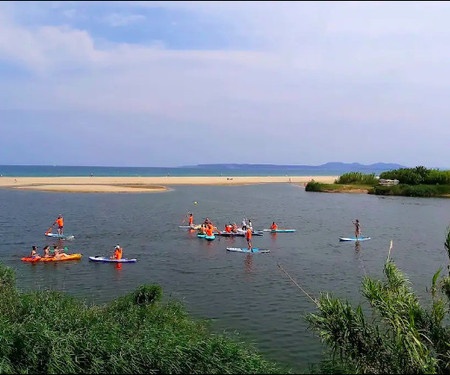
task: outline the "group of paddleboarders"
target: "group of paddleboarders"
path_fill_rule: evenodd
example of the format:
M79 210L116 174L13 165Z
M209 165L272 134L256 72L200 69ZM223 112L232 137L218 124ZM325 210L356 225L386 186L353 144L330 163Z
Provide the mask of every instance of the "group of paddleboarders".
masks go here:
M224 233L238 233L239 229L245 232L245 237L247 241L248 246L248 250L252 251L252 233L253 229L251 220L246 221L245 217L242 222L241 228L238 228L236 223L230 223L225 225ZM214 230L220 234L220 230L213 224L211 220L207 217L201 225L197 228L198 234L207 236L212 237L214 234ZM195 225L193 223L193 215L191 212L189 215L189 226L195 229Z
M66 252L68 250L67 246L63 247L58 247L58 245L54 245L52 250L49 245L44 246L42 256L39 255L37 246L33 245L30 255L30 258L34 259L45 258L52 258L61 259L65 258L69 256ZM64 222L63 215L60 213L49 229L45 234L50 233L55 225L56 223L58 226L58 234L62 235L64 230ZM118 260L122 259L123 254L123 250L121 246L117 244L114 249L114 254L109 258ZM190 224L193 223L193 218L191 213Z

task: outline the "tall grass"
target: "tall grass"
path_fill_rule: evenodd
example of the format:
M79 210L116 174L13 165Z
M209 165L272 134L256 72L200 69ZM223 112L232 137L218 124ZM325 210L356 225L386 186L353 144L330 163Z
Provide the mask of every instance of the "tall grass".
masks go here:
M76 299L55 291L38 291L22 294L15 289L14 272L0 264L0 373L32 373L41 374L61 373L118 374L133 373L218 374L241 373L285 373L286 369L263 359L251 346L233 340L229 337L210 333L207 323L191 319L181 304L173 301L161 303L162 289L155 285L143 285L133 292L102 306L89 306Z
M384 267L385 280L378 280L366 276L362 284L362 293L373 310L369 317L365 315L360 304L355 308L347 301L335 297L324 292L319 299L318 312L307 316L310 326L328 347L332 355L332 368L343 369L355 373L450 373L450 328L448 324L450 296L450 276L438 281L440 270L433 276L432 283L430 308L422 306L410 286L408 278L398 269L393 261L388 258ZM450 245L450 230L445 243L447 249Z
M374 185L378 183L378 179L376 178L374 173L370 174L364 174L360 172L350 172L342 175L334 182L337 184L355 184Z

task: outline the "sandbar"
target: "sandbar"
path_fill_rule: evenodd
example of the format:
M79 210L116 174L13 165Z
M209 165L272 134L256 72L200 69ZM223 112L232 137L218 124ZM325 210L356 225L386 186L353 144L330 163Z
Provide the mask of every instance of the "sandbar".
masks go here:
M0 178L0 188L23 190L31 190L61 192L92 193L135 193L162 192L170 190L169 186L174 185L247 185L273 183L290 183L303 186L308 182L312 180L324 183L333 183L338 176L221 176L181 177L172 176L154 177L91 177L87 176L83 177L8 177L4 176Z

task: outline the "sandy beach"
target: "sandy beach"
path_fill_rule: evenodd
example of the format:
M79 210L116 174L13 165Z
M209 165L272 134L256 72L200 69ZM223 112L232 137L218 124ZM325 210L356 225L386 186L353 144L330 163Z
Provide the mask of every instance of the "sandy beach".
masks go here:
M22 190L33 190L58 192L111 193L132 193L155 192L163 192L169 190L171 185L231 185L263 184L270 183L291 183L303 186L313 179L317 182L332 183L339 176L253 176L245 177L241 176L237 177L231 176L209 177L178 177L168 176L166 177L0 177L0 188L4 188Z

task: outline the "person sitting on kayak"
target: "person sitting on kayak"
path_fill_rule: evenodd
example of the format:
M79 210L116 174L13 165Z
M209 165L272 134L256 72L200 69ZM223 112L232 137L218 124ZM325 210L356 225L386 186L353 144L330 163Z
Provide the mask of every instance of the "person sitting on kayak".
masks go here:
M52 225L52 227L56 224L58 224L58 230L57 228L58 234L62 235L63 233L63 219L62 214L59 214L58 217Z
M32 248L30 256L32 258L40 258L40 256L37 252L37 246L32 246Z
M110 258L112 259L118 260L122 259L123 250L119 245L119 244L115 246L115 249L114 256Z
M232 226L230 225L232 224L227 224L225 227L225 232L227 233L231 233Z
M246 220L247 219L243 218L241 226L242 228L242 230L246 230L247 229L247 225Z
M245 236L247 240L248 246L248 250L251 250L253 252L251 239L252 237L252 232L251 228L248 228L246 232L246 235Z
M54 252L54 258L56 259L60 259L68 257L69 255L66 254L62 251L64 250L57 249L55 245Z
M232 225L232 231L233 233L237 233L237 228L238 230L237 226L236 222L235 224L234 222Z
M273 224L271 226L271 230L273 230L273 231L278 229L278 227L276 223L274 221Z
M50 248L47 244L43 249L44 253L43 258L51 258L52 256L50 254Z

